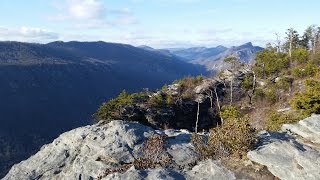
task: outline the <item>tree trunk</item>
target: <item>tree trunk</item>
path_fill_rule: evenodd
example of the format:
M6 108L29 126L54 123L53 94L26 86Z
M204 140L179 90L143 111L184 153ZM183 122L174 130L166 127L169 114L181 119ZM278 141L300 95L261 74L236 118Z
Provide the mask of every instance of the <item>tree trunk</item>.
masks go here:
M263 79L265 79L265 63L262 64L263 68Z
M195 133L197 133L198 125L199 117L200 103L199 101L198 103L197 112L197 116L195 129Z
M280 53L281 51L280 46L281 48L281 42L280 37L278 33L275 33L277 40L277 52Z
M289 56L291 59L292 55L292 35L290 35L289 46Z
M210 96L210 100L211 110L213 107L213 93L211 89L210 91L210 95L209 98Z
M214 90L216 98L217 105L219 112L219 113L221 120L221 125L223 125L223 118L221 116L221 109L219 101L219 98L216 90L216 86L214 89Z
M314 40L313 45L313 55L315 55L316 49L316 40Z
M230 90L231 91L230 94L230 106L232 104L233 100L233 79L231 79Z
M252 105L252 98L254 94L256 86L256 76L254 71L252 71L253 73L253 77L252 92L250 96L248 93L249 99L249 105Z

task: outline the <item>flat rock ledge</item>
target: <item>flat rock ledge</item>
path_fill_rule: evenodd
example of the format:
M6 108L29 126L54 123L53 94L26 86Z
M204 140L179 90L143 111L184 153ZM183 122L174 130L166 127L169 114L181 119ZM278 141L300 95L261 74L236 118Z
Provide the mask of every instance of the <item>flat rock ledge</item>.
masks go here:
M311 115L313 116L300 121L296 124L286 124L282 126L282 132L272 132L262 131L259 135L261 142L260 146L255 150L248 152L248 158L252 161L267 166L268 169L272 174L281 179L288 180L320 180L320 115Z
M235 179L235 175L230 171L222 166L219 161L208 160L199 163L195 166L189 164L195 164L198 157L190 141L191 133L185 130L166 130L162 131L153 129L135 122L126 122L118 120L105 124L97 124L78 128L65 133L61 135L50 144L44 145L39 152L32 156L28 159L13 166L9 172L4 178L4 180L46 179L69 180L87 180L96 179L108 169L119 167L120 164L133 162L135 158L140 157L143 144L146 138L154 134L164 134L168 136L166 149L167 153L171 155L175 165L171 169L162 168L139 170L132 167L123 173L116 173L110 174L102 179L187 179L215 179L224 180Z
M198 156L190 142L191 133L185 130L155 130L147 126L142 125L136 122L128 122L118 120L105 124L97 124L78 128L65 133L61 135L50 144L44 145L40 151L26 160L14 165L7 175L2 179L7 180L43 179L72 180L87 180L96 179L108 169L118 168L121 164L131 163L142 154L143 142L149 137L155 134L166 135L167 139L166 152L172 157L173 163L169 168L160 168L140 170L133 166L122 173L117 172L109 174L101 179L114 179L118 180L145 179L149 180L160 179L178 179L197 180L203 179L232 180L237 178L237 173L231 171L224 167L219 161L209 160L196 163ZM247 155L250 160L260 165L266 166L271 173L280 179L289 180L320 180L320 115L314 115L301 121L296 124L284 124L281 132L271 132L263 131L259 133L260 142L255 150L249 152Z

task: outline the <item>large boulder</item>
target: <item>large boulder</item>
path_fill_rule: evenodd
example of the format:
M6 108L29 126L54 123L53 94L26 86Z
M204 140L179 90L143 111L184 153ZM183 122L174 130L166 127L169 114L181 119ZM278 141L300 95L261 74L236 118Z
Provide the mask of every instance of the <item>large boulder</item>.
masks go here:
M104 179L196 179L201 177L209 179L215 178L220 179L234 179L234 175L228 170L222 167L219 162L214 161L200 162L198 166L193 167L198 159L198 156L194 149L193 145L190 143L191 133L185 130L155 130L151 128L135 122L113 121L107 124L97 124L78 128L61 135L50 144L43 146L40 151L26 160L13 166L9 172L4 178L4 180L44 179L66 179L70 180L77 179L87 180L101 177ZM122 172L117 172L106 174L108 176L101 176L109 169L116 169L125 164L129 164L143 155L142 151L145 140L149 137L156 134L167 136L165 150L172 159L171 165L164 167L159 167L152 169L137 169L133 166Z
M316 180L320 179L320 145L319 141L320 125L320 115L314 115L305 119L294 125L282 125L283 132L267 132L265 131L261 132L259 136L262 144L255 150L248 153L248 158L257 163L267 166L269 171L278 178L290 180L300 180L304 179L309 180Z

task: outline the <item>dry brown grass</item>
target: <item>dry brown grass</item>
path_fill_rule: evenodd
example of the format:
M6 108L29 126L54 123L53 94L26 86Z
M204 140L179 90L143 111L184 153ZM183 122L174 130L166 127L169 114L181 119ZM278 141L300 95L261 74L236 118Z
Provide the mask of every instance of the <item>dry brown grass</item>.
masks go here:
M241 159L249 150L253 148L254 144L256 141L255 135L256 133L254 128L249 125L248 119L242 118L238 118L240 119L224 121L226 122L221 126L211 129L207 140L202 136L197 134L193 134L192 138L192 142L200 156L200 159L209 159L207 158L220 159L226 157L236 157Z
M142 151L143 155L143 157L138 158L133 161L135 162L120 165L120 167L113 168L107 169L100 175L99 175L97 179L101 179L113 173L123 173L133 166L137 169L144 169L160 167L167 167L172 161L172 157L167 153L165 148L167 136L155 134L146 139L146 140L143 145Z

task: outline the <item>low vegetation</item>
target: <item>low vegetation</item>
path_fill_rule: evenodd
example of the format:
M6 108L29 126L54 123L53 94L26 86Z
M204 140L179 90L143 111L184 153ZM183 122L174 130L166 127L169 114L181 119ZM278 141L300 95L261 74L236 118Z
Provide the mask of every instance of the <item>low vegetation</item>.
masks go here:
M240 113L236 107L232 105L226 105L228 106L224 106L222 109L220 116L225 120L234 120L240 117Z
M249 125L248 119L244 118L238 118L234 119L230 119L226 121L223 125L215 128L210 129L208 138L206 139L205 137L198 134L194 133L192 137L192 141L197 151L200 155L200 159L207 159L211 158L215 159L219 159L227 157L234 157L241 158L246 155L249 150L252 149L256 140L256 133L254 128Z
M285 124L290 124L295 123L304 118L306 118L305 117L298 113L280 113L275 111L271 111L267 116L267 126L266 128L271 131L276 131L280 130L282 125Z
M300 112L304 115L308 116L312 114L313 113L320 114L320 81L316 80L307 80L305 83L306 89L305 91L297 93L294 96L291 100L291 102L290 102L293 108L294 108Z
M130 94L123 90L116 98L112 99L109 101L102 104L94 115L93 115L96 121L104 120L106 123L116 119L122 119L121 113L121 109L123 106L130 105L135 105L142 102L145 102L148 98L147 94L143 92Z
M164 167L164 168L168 167L171 163L172 162L172 158L166 151L165 144L166 146L166 136L157 134L154 134L147 138L143 144L142 151L142 156L136 159L131 163L123 164L116 168L106 169L103 173L98 176L98 179L102 179L110 174L118 172L118 173L122 173L129 169L129 168L133 166L137 169L143 170L144 169L160 167Z

